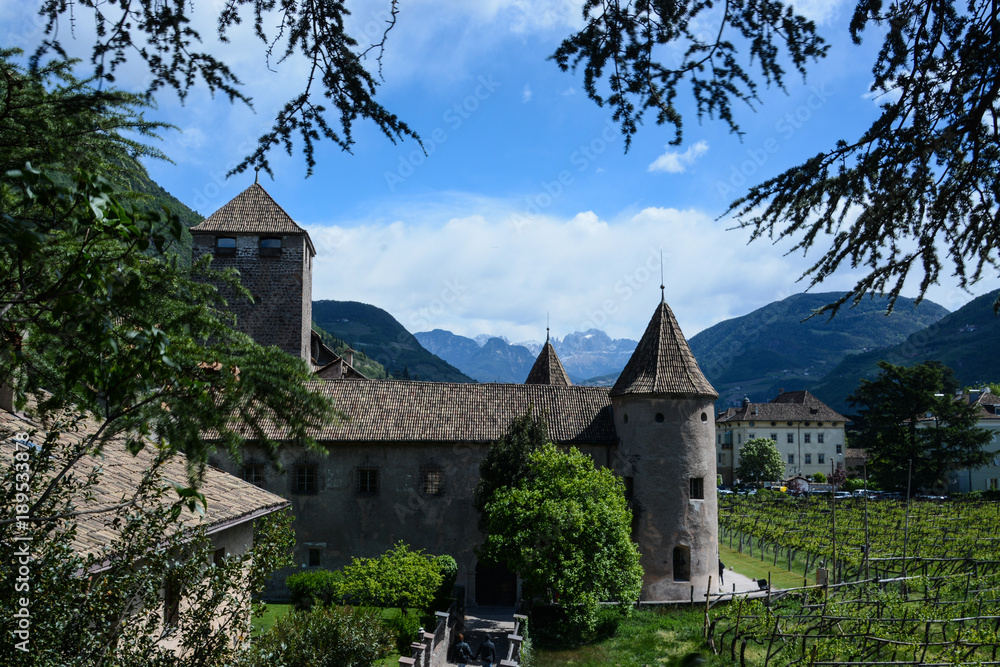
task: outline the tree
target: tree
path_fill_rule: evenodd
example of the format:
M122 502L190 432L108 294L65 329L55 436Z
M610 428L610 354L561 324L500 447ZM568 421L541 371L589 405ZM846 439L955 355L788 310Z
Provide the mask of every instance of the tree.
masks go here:
M485 508L498 489L516 487L520 481L528 475L530 454L540 449L549 442L546 420L529 408L527 412L513 420L502 437L492 445L479 464L479 479L474 491L473 504L480 516L480 524L483 525Z
M406 544L400 542L379 558L354 558L351 564L343 568L343 579L341 583L341 594L347 600L359 604L382 607L398 607L404 610L414 608L427 611L443 581L440 563L434 559L423 554L422 550L410 551Z
M388 139L419 138L408 126L374 99L379 80L361 62L372 53L380 70L382 47L397 18L397 0L389 0L383 13L384 29L378 43L361 45L345 30L345 18L349 13L345 0L311 3L282 2L278 5L270 0L240 0L220 5L216 22L219 47L224 47L244 20L252 25L254 36L261 41L268 69L278 67L286 60L305 59L306 69L299 92L281 106L270 129L258 138L258 147L231 171L236 174L254 166L271 173L267 156L272 149L283 148L290 154L296 139L301 142L310 175L315 164L315 143L324 138L349 151L353 143L353 126L359 118L371 121ZM119 3L84 0L70 3L51 0L43 3L38 13L45 19L44 39L31 58L34 68L49 51L66 57L59 35L65 21L71 28L81 13L90 12L98 29L89 53L97 79L111 83L121 65L141 63L148 73L145 93L150 96L162 89L173 89L183 102L193 87L201 82L212 93L252 106L252 101L242 92L243 84L222 58L201 49L202 37L192 25L194 4L151 0ZM324 98L333 108L325 107Z
M244 663L250 667L300 666L317 667L370 667L380 663L391 652L386 630L380 611L372 609L315 606L309 611L293 610L277 620L270 630L263 634L249 650Z
M1000 66L1000 25L996 3L988 0L898 1L858 0L850 24L850 37L858 45L871 25L882 40L869 92L881 99L881 115L860 137L844 141L750 190L728 207L742 228L750 229L753 238L790 239L803 253L827 238L830 246L806 274L812 287L844 265L868 271L845 296L821 309L834 313L847 301L859 302L868 292L889 293L891 307L910 274L920 275L920 297L937 281L946 262L963 288L996 269L1000 244L1000 210L995 174L1000 170ZM719 116L736 133L732 102L756 103L758 81L783 87L782 50L793 67L804 76L808 63L824 56L827 48L811 23L777 0L733 0L722 7L696 0L682 2L589 0L584 5L584 27L564 41L552 57L563 70L583 65L585 90L598 105L610 104L628 144L647 108L655 111L658 123L674 126L674 145L681 142L682 117L675 104L678 86L689 80L699 115ZM741 65L740 47L759 69L756 79ZM712 23L711 38L702 40L700 29ZM663 64L681 52L674 65Z
M938 366L925 363L910 367L897 366L879 361L880 375L874 380L862 380L856 392L849 397L851 406L860 409L852 428L851 445L866 450L868 476L885 489L906 490L909 468L912 463L912 489L929 488L946 482L947 473L956 469L978 467L987 462L989 455L983 448L991 439L991 433L977 427L979 408L950 393L942 393L945 375Z
M742 481L757 484L763 481L771 481L781 479L784 475L785 467L774 440L767 438L753 438L747 440L739 449L740 462L735 472L737 477Z
M631 513L625 501L623 483L608 469L596 469L591 459L574 448L562 453L551 443L528 455L528 474L513 488L499 487L486 507L488 537L477 553L484 560L503 564L521 576L525 595L559 603L567 613L571 623L584 633L591 632L595 627L599 603L607 601L624 602L623 610L639 597L643 576L637 547L631 540Z

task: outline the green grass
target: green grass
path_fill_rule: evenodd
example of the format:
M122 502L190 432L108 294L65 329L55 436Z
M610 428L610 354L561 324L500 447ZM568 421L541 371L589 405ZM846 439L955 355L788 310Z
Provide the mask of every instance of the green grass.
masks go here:
M534 663L539 667L605 667L609 666L634 667L659 665L670 666L680 666L685 657L693 653L700 653L704 660L704 667L716 665L731 665L728 659L713 655L703 642L704 611L698 610L669 608L660 610L644 610L635 612L628 618L623 620L614 636L601 642L576 648L558 649L535 647Z
M268 603L262 616L254 616L252 620L252 635L257 636L268 630L274 623L279 618L287 613L291 609L291 605L283 604L272 604Z
M721 559L728 567L732 566L733 570L745 576L755 579L767 579L770 573L771 584L773 588L794 588L803 586L803 576L789 571L782 566L779 558L779 566L774 566L772 558L767 558L763 561L746 553L740 553L720 542L719 550ZM808 582L810 586L815 583L812 578Z

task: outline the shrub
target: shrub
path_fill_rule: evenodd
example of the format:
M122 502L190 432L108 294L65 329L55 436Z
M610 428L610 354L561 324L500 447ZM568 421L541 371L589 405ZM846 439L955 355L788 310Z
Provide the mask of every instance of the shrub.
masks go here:
M341 591L343 575L340 571L321 570L317 569L294 573L286 578L285 583L291 594L291 601L295 608L300 610L310 608L314 601L318 601L323 605L329 605L333 602L339 602L342 595Z
M821 472L817 472L810 476L811 480L816 483L826 483L827 479L824 473Z
M404 609L403 612L389 619L383 621L388 633L395 638L395 645L398 652L404 656L409 656L411 651L410 644L416 641L416 634L422 625L420 615L416 613L405 613Z
M458 570L458 565L454 558L448 555L442 555L435 558L434 561L437 566L442 577L442 581L440 586L435 594L431 609L428 611L446 611L450 608L453 597L454 586L457 578Z
M373 606L427 609L441 585L442 578L437 564L420 550L410 552L406 544L400 542L379 558L355 558L343 571L342 595L353 603Z
M327 608L316 606L309 611L292 611L277 620L270 630L262 635L249 652L248 667L296 667L300 666L319 667L371 667L389 654L390 646L387 640L387 631L377 610L346 607Z

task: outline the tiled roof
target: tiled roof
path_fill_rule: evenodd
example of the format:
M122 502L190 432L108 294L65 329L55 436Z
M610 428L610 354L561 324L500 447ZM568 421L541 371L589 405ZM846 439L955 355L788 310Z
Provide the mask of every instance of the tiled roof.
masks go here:
M752 403L746 400L740 408L730 408L716 419L717 423L745 421L809 421L827 421L846 422L850 420L838 413L807 391L783 392L769 403Z
M634 352L611 391L611 397L626 394L661 394L718 398L717 393L702 373L671 310L665 301L661 301Z
M306 234L305 230L295 223L282 207L275 202L259 183L254 183L199 224L191 228L192 233L246 233L269 234Z
M500 438L514 419L531 409L546 419L550 438L560 444L613 444L617 442L607 388L517 384L476 384L376 380L360 381L344 379L310 383L312 387L332 399L336 409L345 415L346 419L334 420L310 434L318 440L331 442L468 443L490 443Z
M542 384L564 386L571 386L572 384L564 367L559 359L553 346L547 339L527 377L524 384Z
M205 517L185 510L181 516L183 525L188 528L206 524L210 533L271 513L287 506L289 501L207 465L200 491L205 495L207 506ZM90 488L94 496L74 500L78 509L87 511L111 507L131 498L138 484L153 460L152 443L135 456L127 451L121 441L113 441L106 443L101 456L85 456L73 468L78 480L97 468L101 470L97 483ZM95 552L115 539L118 532L108 523L115 517L111 511L81 515L77 519L78 529L74 547L82 553ZM7 466L12 462L15 446L10 434L41 429L40 424L0 409L0 460ZM163 466L163 480L187 486L186 458L178 453ZM74 433L63 432L59 437L66 444L77 442L93 430L86 424L81 431ZM176 494L168 493L163 502L176 501ZM31 440L38 442L45 438L36 434Z

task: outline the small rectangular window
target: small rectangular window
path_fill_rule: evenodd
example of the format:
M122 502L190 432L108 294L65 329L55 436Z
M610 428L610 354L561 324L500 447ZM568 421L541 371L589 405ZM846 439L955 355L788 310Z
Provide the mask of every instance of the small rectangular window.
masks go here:
M263 257L275 257L281 255L282 247L282 240L279 238L261 238L259 242L259 254Z
M825 454L823 453L818 453L817 455L817 459L819 464L824 464L825 462Z
M748 440L751 440L755 438L755 433L748 433Z
M362 496L376 496L379 492L379 470L376 468L358 468L356 471L356 483L357 495Z
M690 499L704 499L704 482L703 478L690 478Z
M299 464L294 467L293 493L300 494L316 494L318 491L318 483L317 466L314 464Z
M990 478L988 481L988 490L995 491L1000 489L1000 479L996 478Z
M444 471L439 469L429 469L422 472L422 480L421 491L424 496L443 496L445 479Z
M221 566L225 560L226 554L225 548L219 548L213 552L213 564L217 567Z
M817 442L821 444L824 443L824 434L822 433L818 433L817 436Z
M836 452L839 456L840 455L843 453L842 450L842 446L841 444L837 444L836 447Z
M214 251L214 255L225 256L231 256L236 255L237 250L235 237L216 237L216 241Z
M245 465L243 471L243 480L262 489L266 489L266 482L265 465L263 464L254 463Z
M717 463L721 466L724 462L724 455L720 453L717 458Z
M634 478L631 476L627 476L623 478L624 484L624 496L627 501L633 500L634 496Z
M804 463L807 465L811 464L811 454L808 453L804 455Z
M805 433L804 436L804 443L811 443L811 434L809 433Z
M787 460L788 464L793 464L794 466L794 454L789 453L787 456Z
M777 443L778 438L778 434L776 433L770 433L770 439L776 443Z
M788 433L787 436L787 443L792 444L794 444L794 433Z
M308 555L308 565L311 567L319 567L321 564L321 548L309 548Z
M181 593L179 585L172 576L168 576L164 582L164 613L163 617L164 625L171 627L177 627L179 623L179 609Z

